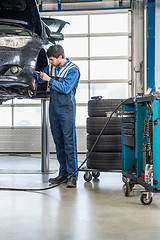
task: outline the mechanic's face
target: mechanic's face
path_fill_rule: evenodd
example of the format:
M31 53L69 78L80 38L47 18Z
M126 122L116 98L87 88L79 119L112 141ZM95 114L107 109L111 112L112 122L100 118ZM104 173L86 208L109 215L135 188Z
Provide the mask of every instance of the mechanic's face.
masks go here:
M58 66L61 62L61 57L56 58L54 57L49 57L49 63L53 65L54 66Z

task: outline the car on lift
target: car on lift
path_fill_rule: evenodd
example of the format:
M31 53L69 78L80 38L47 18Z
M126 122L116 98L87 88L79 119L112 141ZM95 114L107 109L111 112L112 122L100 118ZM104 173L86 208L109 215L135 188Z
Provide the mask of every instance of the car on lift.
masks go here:
M39 85L37 81L35 71L39 71L48 65L48 60L46 54L47 49L52 45L64 39L63 35L61 31L67 22L58 19L48 18L41 18L37 6L36 0L0 0L0 102L15 98L25 98L44 97L48 95L47 90L47 83L41 84Z

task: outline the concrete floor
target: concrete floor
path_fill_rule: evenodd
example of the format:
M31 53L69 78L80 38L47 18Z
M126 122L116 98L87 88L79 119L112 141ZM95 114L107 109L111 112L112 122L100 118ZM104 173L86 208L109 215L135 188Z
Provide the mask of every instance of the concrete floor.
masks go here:
M79 179L77 189L67 189L65 184L54 189L41 192L34 192L0 191L0 240L67 240L130 240L134 239L147 240L151 239L156 240L160 240L160 194L154 194L152 205L146 206L142 205L139 200L141 187L136 188L129 197L125 197L122 189L123 183L121 179L121 173L102 173L98 180L93 180L88 183L83 180L83 176L84 172L79 172ZM49 177L57 175L58 165L55 156L51 156L50 164L52 173L43 175L40 172L40 156L0 156L0 157L0 187L37 188L48 186L47 182ZM78 157L81 161L85 156L81 156Z

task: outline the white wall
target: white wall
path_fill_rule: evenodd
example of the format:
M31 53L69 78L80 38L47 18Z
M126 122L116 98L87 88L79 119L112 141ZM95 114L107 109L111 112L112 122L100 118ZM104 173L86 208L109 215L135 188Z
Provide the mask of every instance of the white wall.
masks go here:
M144 19L143 10L143 0L133 1L132 21L132 95L135 96L137 92L138 93L142 93L143 91L143 74L141 74L141 68L143 61L143 23Z
M41 129L39 128L33 128L29 127L23 128L7 128L3 127L5 128L0 128L0 137L1 135L0 142L0 153L4 152L11 153L20 152L18 153L30 152L34 153L36 152L40 153L41 151ZM86 129L84 128L77 128L77 151L80 153L85 153L86 151ZM50 134L50 152L55 152L55 146L52 139L51 132Z

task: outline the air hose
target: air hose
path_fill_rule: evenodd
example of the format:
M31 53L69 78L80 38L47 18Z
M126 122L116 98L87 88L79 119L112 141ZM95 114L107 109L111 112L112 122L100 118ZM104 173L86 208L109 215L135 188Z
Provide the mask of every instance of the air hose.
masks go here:
M113 115L119 108L119 107L127 101L131 99L133 100L132 96L131 98L126 99L124 100L116 107L115 108L112 112L110 116L104 125L96 139L92 147L88 153L86 158L84 160L76 170L73 174L67 177L68 180L74 176L81 168L86 162L90 155L92 153L104 130L109 123L109 122ZM66 178L65 180L57 184L52 185L48 187L42 188L22 188L24 189L18 188L0 188L0 190L13 191L26 191L30 192L43 191L52 189L59 186L64 183L66 182Z

